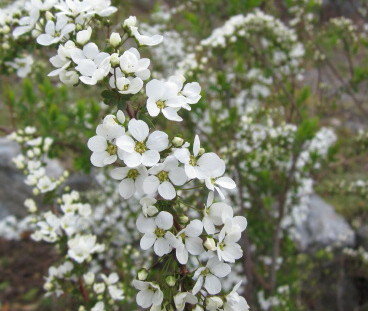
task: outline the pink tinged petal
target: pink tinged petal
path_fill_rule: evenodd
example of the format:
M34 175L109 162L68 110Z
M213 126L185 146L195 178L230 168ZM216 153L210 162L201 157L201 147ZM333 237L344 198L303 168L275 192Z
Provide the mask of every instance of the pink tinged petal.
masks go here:
M179 110L171 107L167 107L162 110L163 115L169 120L174 121L180 122L183 120L177 113L178 111Z
M164 92L165 87L163 82L156 79L152 79L154 80L149 81L146 86L146 93L148 97L153 99L156 103L157 100L161 99L162 95Z
M205 282L204 286L207 291L210 295L214 295L219 293L221 290L221 283L219 279L215 276L213 275L209 275L205 278Z
M122 136L117 138L116 143L116 144L120 149L125 151L129 153L131 153L134 151L135 143L133 139L129 136L125 135Z
M159 186L160 183L158 178L155 176L151 175L144 179L143 184L143 191L147 194L154 194L157 190Z
M204 280L203 276L199 276L199 277L196 282L193 288L192 293L194 295L196 295L201 289L203 285L204 281Z
M198 155L200 147L200 142L199 137L200 136L196 135L194 140L193 147L193 155L196 157Z
M129 178L122 180L120 184L119 185L119 192L121 196L125 199L127 199L133 196L135 192L135 184L133 180Z
M147 124L144 121L140 120L132 119L129 121L128 128L128 129L131 135L138 141L143 142L147 137L149 132L149 128Z
M217 179L215 183L220 186L227 189L232 189L236 188L236 186L235 181L228 177L221 177Z
M174 187L170 182L166 181L162 183L161 183L158 188L158 192L163 198L167 200L171 200L175 198L176 194L176 191Z
M160 113L160 109L158 108L156 103L152 98L148 98L147 103L147 110L150 116L155 117Z
M154 244L154 252L160 257L161 257L166 254L170 253L171 249L172 249L169 243L166 239L162 238L158 238Z
M87 145L88 147L91 151L100 152L105 151L107 147L107 142L105 138L101 136L96 135L96 136L91 137L88 141Z
M154 244L156 240L156 236L153 234L144 234L140 241L140 245L141 249L146 250L150 249Z
M174 185L179 186L183 185L187 180L187 177L183 168L181 168L177 167L169 171L169 178Z
M202 244L203 242L201 238L199 237L190 237L186 239L185 244L187 249L190 254L197 256L201 254L205 251Z
M200 220L196 219L190 222L185 229L185 234L189 237L197 237L202 233L203 229L203 224Z
M153 233L156 228L156 225L154 219L144 217L141 213L137 219L136 224L136 225L139 232L144 233Z
M168 136L167 134L161 131L153 131L149 136L146 144L149 149L156 150L160 152L166 149L167 148L169 143Z
M153 291L149 290L144 290L137 293L136 300L137 304L143 308L147 308L151 306L152 304L152 300L154 293Z
M87 43L83 48L83 53L87 58L92 59L93 59L98 55L99 51L99 50L96 44L94 43Z
M136 152L131 153L127 153L125 152L123 156L123 160L127 166L132 168L135 167L136 167L142 163L142 158L141 154L140 154Z
M188 261L188 252L184 245L182 244L180 247L176 248L176 256L180 264L181 264L185 265Z
M142 164L149 167L153 166L158 163L160 159L160 155L159 155L158 151L154 150L148 150L142 154Z
M92 164L97 167L101 167L105 166L104 161L104 160L109 154L105 151L101 152L93 152L90 158Z
M155 221L156 226L162 229L166 230L170 229L173 225L173 217L169 212L163 211L159 213L156 218Z

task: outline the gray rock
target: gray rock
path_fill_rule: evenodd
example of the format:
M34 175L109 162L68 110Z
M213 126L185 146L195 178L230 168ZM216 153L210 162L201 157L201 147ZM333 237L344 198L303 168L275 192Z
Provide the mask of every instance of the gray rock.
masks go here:
M306 220L296 229L300 240L299 243L299 248L304 251L329 246L339 247L354 246L355 242L355 234L350 226L341 215L337 214L334 208L317 195L313 194L310 198L308 212Z

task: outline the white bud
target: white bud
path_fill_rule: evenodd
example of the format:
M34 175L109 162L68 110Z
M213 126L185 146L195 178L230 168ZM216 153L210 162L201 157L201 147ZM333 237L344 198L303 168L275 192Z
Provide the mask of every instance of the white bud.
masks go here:
M96 294L100 294L104 292L105 291L105 287L106 287L104 283L95 283L93 286L93 290L94 290Z
M210 297L206 298L206 304L208 308L208 309L212 310L216 310L222 307L223 305L223 301L220 297L216 296L212 296L214 297Z
M44 289L44 290L48 291L52 290L53 286L54 285L50 282L46 282L43 287Z
M212 251L216 250L216 243L214 239L212 238L207 238L205 242L204 243L205 248Z
M2 44L2 47L5 51L6 50L10 48L10 45L6 42Z
M201 147L199 150L198 156L199 154L199 156L204 154L205 153L205 149Z
M48 21L52 20L54 18L53 14L49 11L46 11L45 16Z
M10 32L10 27L7 25L5 25L2 30L3 33L6 34Z
M189 221L189 218L185 215L183 215L179 217L179 219L180 223L185 224Z
M136 26L137 22L137 20L135 16L130 16L130 17L126 19L123 23L124 28L125 27L129 27Z
M174 137L172 140L172 142L175 147L179 147L183 145L184 141L184 139L180 137Z
M82 30L77 33L76 40L78 44L83 45L84 45L90 40L92 32L92 28L90 27L89 26L86 30Z
M158 213L158 209L155 206L151 205L152 206L148 206L147 209L147 215L151 217Z
M173 276L167 276L165 280L168 286L172 287L175 286L176 282L176 278Z
M122 40L120 34L115 32L111 33L110 37L109 42L113 47L115 47L119 46Z
M87 285L89 285L93 284L94 280L95 280L95 276L93 272L89 272L85 274L84 273L83 278L84 280Z
M114 67L118 67L120 65L120 61L119 56L117 53L113 53L110 58L110 62L113 68Z
M144 269L139 270L138 275L138 279L142 281L146 280L148 275L148 274L147 270L143 268Z

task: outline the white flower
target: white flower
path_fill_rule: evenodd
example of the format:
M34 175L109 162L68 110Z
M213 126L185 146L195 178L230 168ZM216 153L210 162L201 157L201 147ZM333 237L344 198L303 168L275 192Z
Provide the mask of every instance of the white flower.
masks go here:
M135 94L139 92L142 88L143 86L143 82L141 78L137 77L130 77L132 76L125 77L120 68L114 68L111 70L113 74L110 78L109 81L110 86L117 89L119 93L124 94Z
M91 310L92 311L105 311L105 306L103 302L101 301L99 302L97 302Z
M217 248L217 253L219 260L221 260L233 263L238 259L242 257L243 252L239 244L237 244L241 237L241 233L246 229L247 225L247 221L245 217L241 216L232 217L232 214L228 212L227 213L223 211L222 215L222 219L225 225L220 232L219 237Z
M137 77L143 80L147 80L150 76L150 71L148 68L150 64L150 60L147 58L140 58L140 54L138 50L135 48L130 48L130 49L126 51L119 57L120 63L120 67L123 73L127 75L131 75L133 74Z
M233 210L231 206L223 202L219 202L213 203L214 194L211 191L208 196L204 212L203 223L205 231L209 234L214 234L216 231L216 226L220 226L224 224L224 218L232 218L233 214Z
M236 284L231 292L225 297L224 310L225 311L249 311L250 308L244 297L241 297L237 292L241 284L241 280L240 282Z
M209 178L209 177L205 179L205 184L208 189L212 191L216 190L219 194L222 199L225 199L225 197L220 187L231 190L236 188L236 185L233 179L226 177L222 176L224 177L214 178Z
M69 66L71 63L71 52L75 49L76 49L75 43L73 41L69 40L63 45L59 45L58 50L58 54L57 55L50 58L50 61L54 67L58 68L48 74L48 76L55 76L60 75L61 72L66 70Z
M98 15L102 17L107 17L111 15L117 11L117 8L113 6L111 6L111 1L109 0L95 0L91 1L88 1L92 8L94 12Z
M182 105L180 102L180 98L178 95L179 89L175 83L153 79L147 83L146 88L146 93L148 97L147 102L147 109L149 114L154 117L158 115L161 112L167 119L175 121L182 121L182 117L178 116L177 112Z
M172 234L168 233L170 240L171 245L176 249L176 256L179 262L184 265L188 262L188 253L195 255L199 255L203 253L204 249L202 245L203 241L199 236L202 234L203 229L203 225L201 221L197 219L190 221L187 227L182 230L178 233L176 237Z
M185 147L176 149L174 152L174 156L182 163L185 165L185 172L189 179L197 178L200 179L204 179L210 177L214 178L223 175L225 169L225 165L224 161L219 158L215 153L205 153L201 156L199 152L200 150L200 143L198 135L196 135L194 140L193 147L193 155L190 154L189 150Z
M109 74L111 68L110 59L110 55L104 52L100 52L96 44L94 43L89 43L84 46L82 50L76 48L72 51L71 56L73 60L77 65L75 69L81 74L80 80L85 84L94 85L99 81Z
M158 163L160 156L159 152L165 150L168 146L168 135L161 131L155 131L150 134L148 125L142 120L131 119L128 125L128 129L131 136L125 135L118 138L116 142L117 146L123 151L122 154L123 159L126 165L130 167L135 167L141 164L148 166L152 166Z
M31 72L32 66L34 61L32 56L28 55L24 57L15 58L12 62L5 62L5 64L15 69L16 71L17 76L21 78L25 78Z
M154 246L154 251L157 255L161 257L166 254L167 254L172 250L167 233L168 230L172 228L173 224L173 216L169 213L165 211L161 211L155 218L145 218L142 214L138 218L136 224L139 231L144 234L140 241L140 245L143 250L147 250L153 246Z
M169 77L168 81L172 83L176 84L179 94L179 99L178 103L180 103L180 107L181 107L187 110L191 110L191 109L190 105L196 103L200 100L201 96L200 94L201 90L201 89L200 85L196 82L187 83L183 89L183 85L185 81L185 80L184 76L180 75L177 75Z
M177 311L183 311L186 303L192 304L196 304L198 301L197 297L196 297L192 294L188 292L181 292L177 294L173 297L175 305Z
M137 280L133 280L133 283L132 283L135 288L139 290L138 295L137 293L136 300L137 304L143 308L148 308L152 306L160 306L163 300L163 292L161 291L159 286L151 282L146 282Z
M118 287L116 283L119 281L119 277L118 277L117 273L111 273L108 277L102 273L101 276L107 286L108 290L110 295L113 300L122 300L124 297L124 293L122 289Z
M223 301L220 297L216 296L206 297L206 310L211 311L217 311L222 309L220 309L223 305Z
M146 196L148 197L143 197L140 201L141 206L142 204L142 211L145 217L151 217L158 213L158 210L156 206L153 205L158 201L154 198L150 197Z
M157 35L149 36L140 34L138 30L138 27L132 26L129 27L131 33L135 38L139 44L139 45L144 46L154 46L160 44L163 40L163 36L159 35Z
M141 165L135 168L122 167L116 168L111 171L111 177L121 181L119 185L119 192L121 196L125 199L131 198L134 194L139 194L143 193L143 187L142 189L143 182L148 175L146 167Z
M195 272L193 277L196 282L193 288L192 294L196 295L204 284L204 287L210 295L215 295L220 292L222 287L219 278L222 278L226 276L231 272L231 268L228 264L220 262L217 257L213 257L208 260L206 267L198 268Z
M45 30L45 34L42 34L37 37L37 41L40 45L47 46L60 42L62 39L67 37L70 32L74 31L75 27L75 25L71 23L67 23L70 21L67 17L61 15L57 17L56 24L55 22L50 20L46 22Z
M94 253L103 251L104 249L104 245L96 243L96 236L92 235L77 235L72 239L68 241L68 245L69 249L68 252L68 256L70 257L79 263L81 263L88 259L90 255Z
M113 115L108 115L104 118L103 123L97 126L96 133L97 135L90 138L87 145L89 149L93 152L91 156L91 161L94 166L101 167L114 163L117 159L117 156L120 151L118 149L115 143L117 137L119 137L125 133L125 130L123 125L125 121L125 117L123 112L119 110L116 117Z
M125 20L124 19L123 26L123 27L127 27L136 26L137 22L137 20L136 16L130 16L130 17Z
M157 191L164 199L168 200L172 200L176 195L176 191L173 185L180 186L184 184L187 180L185 174L184 169L178 166L178 162L176 158L170 156L165 159L164 163L160 163L153 167L148 170L150 176L146 178L143 182L143 189L146 194L153 195Z

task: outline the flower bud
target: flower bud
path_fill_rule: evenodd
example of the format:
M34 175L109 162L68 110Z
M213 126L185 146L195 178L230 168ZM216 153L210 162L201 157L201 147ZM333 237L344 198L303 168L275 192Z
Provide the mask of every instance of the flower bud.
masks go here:
M125 19L123 23L123 27L129 27L136 26L137 20L135 16L130 16L129 18Z
M6 34L10 32L10 27L7 25L5 25L2 30L3 33Z
M111 46L115 47L119 46L122 40L120 34L115 32L114 32L112 33L111 33L109 41L110 45L113 45Z
M172 287L175 286L176 282L176 278L173 276L167 276L165 280L168 286Z
M204 310L200 305L196 305L194 309L192 310L195 311L204 311Z
M44 290L48 291L52 290L53 286L54 285L50 282L46 282L43 287L44 289Z
M87 28L87 29L77 32L76 40L78 44L83 45L84 45L90 40L92 32L92 28L90 27Z
M49 21L53 19L54 18L53 14L49 11L46 11L45 16L47 21L48 20Z
M145 281L147 279L148 273L146 269L142 268L142 269L138 271L138 275L137 275L139 280L141 281Z
M93 286L93 290L94 290L96 294L102 294L105 290L106 287L104 283L95 283Z
M174 137L172 140L172 144L176 147L181 147L183 145L184 141L184 139L180 137Z
M110 62L113 68L114 67L118 67L120 65L120 61L119 56L117 53L114 53L111 55Z
M179 217L179 219L180 223L185 224L189 221L189 218L185 215L183 215Z
M86 310L84 306L81 305L78 309L78 311L85 311Z
M2 47L5 51L6 50L10 48L10 45L6 42L5 41L2 45Z
M204 243L205 248L212 251L216 250L216 243L214 239L212 238L207 238L205 242Z
M89 272L85 274L84 273L83 278L84 280L87 285L89 285L93 284L94 280L95 280L95 276L93 272Z
M205 153L205 149L201 147L199 150L198 156L199 155L200 156L204 154Z
M155 206L151 205L153 206L148 206L147 209L147 214L150 218L151 217L157 214L158 213L158 209Z

